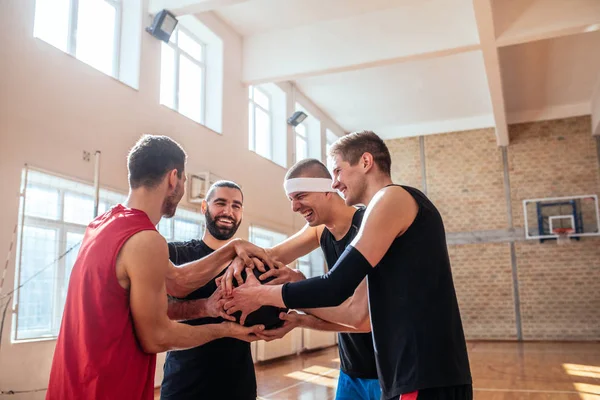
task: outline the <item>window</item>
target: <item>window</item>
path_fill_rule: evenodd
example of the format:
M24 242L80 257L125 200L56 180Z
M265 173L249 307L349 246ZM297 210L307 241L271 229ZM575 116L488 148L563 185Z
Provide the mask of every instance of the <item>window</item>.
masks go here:
M24 285L17 291L17 315L14 336L15 340L25 340L57 336L59 329L70 276L87 224L94 218L94 189L91 185L29 169L23 179L22 186L27 188L20 209L20 217L23 217L23 224L19 226L19 234L17 265L18 270L16 286ZM126 196L119 193L100 189L99 213L103 213L112 206L125 200Z
M249 234L249 241L254 244L260 247L265 248L269 248L274 246L280 243L288 237L284 234L260 227L252 225L251 224Z
M270 95L266 92L257 87L249 86L249 149L268 159L272 159L272 118L271 111L272 103Z
M328 169L331 170L333 169L332 165L332 161L329 156L330 149L333 144L338 138L331 130L327 129L326 130L326 153L325 151L326 162Z
M168 44L162 42L161 59L160 103L201 124L205 124L205 94L206 84L205 45L197 39L181 25L177 26Z
M295 152L296 156L295 161L297 162L303 159L308 158L308 138L306 126L303 122L295 127L295 136L296 150Z
M119 66L120 40L122 5L120 0L36 0L34 27L34 36L48 43L107 74L118 78Z
M158 231L164 236L166 240L170 242L181 241L185 241L193 239L200 239L204 233L205 225L205 217L200 213L178 208L174 217L172 218L162 218L157 227Z
M325 271L325 263L321 249L319 248L304 256L298 259L298 263L297 268L308 278L319 276L323 275Z

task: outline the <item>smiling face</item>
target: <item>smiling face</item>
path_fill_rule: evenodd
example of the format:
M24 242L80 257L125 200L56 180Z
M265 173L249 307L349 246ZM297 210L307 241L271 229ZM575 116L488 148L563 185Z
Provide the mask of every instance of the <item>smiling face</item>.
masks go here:
M222 240L227 240L234 236L241 223L243 215L243 200L242 193L237 188L221 187L217 187L211 195L208 200L203 203L203 210L206 220L206 227L208 231L215 239Z
M363 198L367 188L367 181L364 174L364 170L359 163L353 166L348 162L343 160L339 154L331 155L333 172L333 183L332 187L340 193L344 199L346 204L350 206L362 203Z
M297 192L293 193L290 193L289 198L293 211L302 215L310 227L311 226L317 226L325 223L325 220L328 213L328 200L332 193L312 192Z

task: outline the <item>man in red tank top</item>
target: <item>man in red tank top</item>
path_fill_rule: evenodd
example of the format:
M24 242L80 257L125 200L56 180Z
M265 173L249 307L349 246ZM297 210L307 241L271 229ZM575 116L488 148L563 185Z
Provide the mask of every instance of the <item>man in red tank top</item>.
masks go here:
M237 255L248 263L253 256L272 264L263 249L241 240L235 240L199 261L177 268L170 263L167 243L155 227L163 216L172 218L184 192L186 154L182 148L168 137L146 135L139 140L129 153L128 162L130 191L126 204L116 206L89 224L71 275L61 327L56 346L46 398L50 400L80 400L153 399L153 393L156 353L171 350L192 348L218 338L231 337L247 341L257 340L256 333L262 330L262 326L246 327L230 322L199 326L181 324L168 318L168 293L174 296L183 296L202 286L219 273ZM191 313L190 318L202 316Z

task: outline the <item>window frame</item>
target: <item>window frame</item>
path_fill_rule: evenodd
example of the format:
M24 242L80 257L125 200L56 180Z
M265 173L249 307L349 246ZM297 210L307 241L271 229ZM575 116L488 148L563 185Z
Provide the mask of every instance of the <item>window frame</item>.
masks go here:
M64 253L71 248L77 248L78 244L69 246L67 238L70 233L80 235L84 234L89 223L65 222L65 196L70 195L87 198L93 202L94 198L92 194L94 187L92 183L76 178L28 166L21 172L18 232L16 247L14 288L13 301L13 325L11 335L11 343L22 343L51 340L55 340L58 336L68 289L67 270L68 256ZM43 271L50 270L53 276L50 292L51 311L49 328L30 329L26 330L19 327L19 315L23 297L21 285L27 279L23 279L24 266L23 259L23 248L27 239L23 235L25 228L36 228L54 230L55 234L52 257L52 266L45 264L31 271L28 278ZM26 213L27 203L29 192L32 188L48 190L57 196L55 215L50 216L31 215ZM201 235L206 226L205 217L198 211L178 206L176 215L168 221L172 241L175 241L174 228L174 221L177 220L200 225L199 231ZM105 212L115 204L124 203L127 197L126 193L108 187L100 186L99 214ZM42 175L33 179L29 178L31 172ZM51 180L55 177L59 182Z
M295 149L294 153L295 163L303 159L309 158L309 130L308 126L303 123L299 123L294 129L294 143ZM298 146L296 145L298 138L304 142L306 151L306 157L299 159L298 156ZM304 135L300 134L297 129L301 125L305 131Z
M123 4L121 0L100 0L115 8L115 24L113 34L113 57L112 70L110 75L116 79L119 79L120 71L121 47L122 18L123 12ZM66 53L81 61L77 56L77 35L79 8L79 4L80 0L69 0L69 12L68 27L66 41ZM35 37L47 43L42 37ZM94 66L89 66L104 73ZM34 26L35 24L35 16L34 18Z
M174 80L173 106L173 110L186 117L202 125L206 125L206 104L207 80L206 82L207 73L206 52L207 48L206 43L202 41L188 29L179 23L171 35L171 40L163 44L170 47L174 53ZM201 102L200 117L198 121L181 113L179 101L180 77L180 57L187 57L188 60L201 68L202 83L200 97ZM202 47L202 56L200 61L179 47L179 32L182 31ZM170 107L161 103L163 106Z
M271 93L256 86L249 86L250 95L248 100L252 108L252 119L248 118L253 122L252 127L252 131L249 130L249 136L251 144L250 150L262 157L273 161L274 146L273 139L273 101ZM268 157L257 152L256 147L257 138L256 131L256 107L263 111L268 115L269 123L268 141L269 145L269 152ZM269 109L266 109L255 101L254 91L258 90L263 95L268 98L269 105Z

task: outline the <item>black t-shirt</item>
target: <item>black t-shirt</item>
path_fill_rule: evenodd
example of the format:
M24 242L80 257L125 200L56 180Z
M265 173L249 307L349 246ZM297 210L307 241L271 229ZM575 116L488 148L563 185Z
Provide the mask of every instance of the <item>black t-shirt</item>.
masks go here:
M401 186L409 192L418 204L418 213L411 226L399 237L395 239L381 261L368 276L369 301L375 348L377 349L377 366L384 399L398 398L401 394L428 388L468 385L472 382L463 328L453 282L442 218L433 204L419 190L409 187Z
M187 400L208 399L239 400L256 399L257 391L255 372L249 343L231 338L221 338L191 349L179 351L171 351L167 353L164 369L164 376L161 388L161 399L168 400ZM193 240L186 242L169 243L169 250L170 260L176 265L184 264L204 257L214 251L201 240ZM208 298L216 289L215 277L212 281L188 295L185 299L190 300ZM223 322L223 318L202 318L183 322L190 325L200 325Z
M339 351L341 363L341 370L348 375L354 378L369 379L378 379L374 351L372 333L338 333ZM326 259L327 265L329 269L333 267L345 249L352 241L358 232L360 226L365 212L365 207L359 207L355 213L352 220L352 225L344 237L337 241L331 232L325 227L320 239L320 245Z

